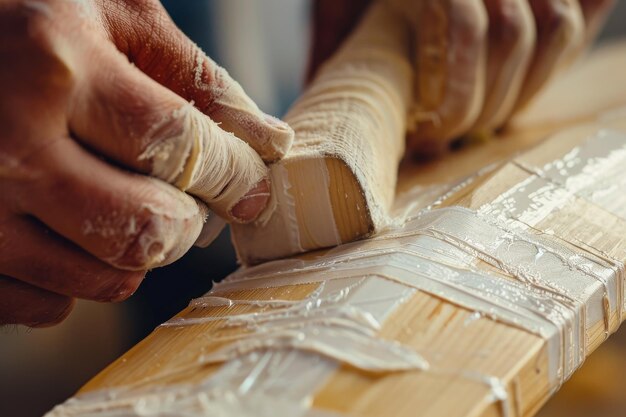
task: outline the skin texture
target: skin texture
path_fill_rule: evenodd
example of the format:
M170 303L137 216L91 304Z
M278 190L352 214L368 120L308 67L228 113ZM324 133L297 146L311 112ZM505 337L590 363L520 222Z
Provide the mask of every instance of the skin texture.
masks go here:
M169 263L183 255L199 236L213 236L205 221L208 207L229 222L247 222L256 218L267 204L270 189L264 163L275 161L287 153L294 133L287 125L261 112L232 79L177 29L157 0L0 0L0 62L11 65L0 65L0 124L4 127L0 137L0 324L43 326L58 323L70 313L75 298L118 302L133 294L148 269ZM467 133L498 128L592 40L614 1L605 0L386 0L414 26L416 82L412 132L408 136L409 150L423 155L441 153L454 138ZM314 4L314 36L310 74L339 47L369 5L369 0L317 0Z
M261 112L236 82L178 30L157 0L1 0L0 13L0 124L4 127L0 136L0 324L43 326L58 323L70 313L76 297L99 301L120 301L130 296L138 287L148 269L170 263L182 256L201 233L209 208L228 222L249 222L258 216L270 198L265 163L282 158L292 142L294 132L284 123Z
M503 126L514 113L526 106L545 84L574 60L594 38L616 0L381 0L386 2L411 24L414 40L415 89L413 110L409 114L410 125L406 143L409 151L420 157L436 156L446 151L455 139L470 134L487 134ZM308 78L313 77L318 66L333 53L356 24L370 2L365 0L316 0L314 4L313 48Z

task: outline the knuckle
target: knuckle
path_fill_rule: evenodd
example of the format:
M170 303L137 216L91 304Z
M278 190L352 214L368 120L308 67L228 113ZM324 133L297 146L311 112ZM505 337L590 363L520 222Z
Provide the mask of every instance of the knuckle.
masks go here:
M504 44L511 45L517 44L520 40L524 38L534 29L533 22L527 18L528 14L524 11L525 4L518 0L501 0L490 10L489 17L490 31L492 31L497 39Z
M139 161L145 161L148 166L146 168L152 175L169 183L174 183L185 170L187 164L194 162L189 160L195 138L193 136L195 131L189 106L185 105L163 117L159 121L152 123L143 136L147 145L140 150Z
M24 45L32 45L44 50L50 49L54 31L53 9L54 5L52 1L38 0L39 1L25 2L21 4L19 10L14 9L9 12L11 15L12 25L8 26L9 30L9 34L13 35L17 41Z
M579 6L573 1L552 0L544 1L533 0L531 3L535 19L539 32L546 34L552 34L573 29L577 23L577 12L579 12Z
M64 96L60 91L67 90L75 78L67 50L67 43L60 35L51 11L54 6L51 1L38 0L29 2L21 3L19 7L0 7L0 26L1 30L0 45L0 61L12 62L10 66L0 67L0 80L5 88L7 98L15 94L28 94L30 97L49 100L51 97Z
M453 27L462 32L468 41L481 42L486 36L488 25L488 18L486 9L484 3L479 1L454 0L450 0L451 19L453 19Z
M94 83L94 94L98 95L95 99L101 100L105 103L109 102L120 109L118 110L127 116L127 120L131 125L131 127L136 127L146 115L150 107L147 99L151 93L144 90L145 84L136 82L137 80L135 76L129 76L129 73L120 71L111 71L102 84ZM99 76L95 73L94 76Z
M180 126L184 121L174 109L179 109L184 101L174 94L169 94L160 88L147 88L143 75L138 73L114 70L103 80L93 80L92 91L93 101L101 106L103 111L109 111L108 107L113 106L118 114L123 115L120 125L114 127L127 136L130 144L145 145L160 134L180 130Z
M14 150L8 154L4 161L0 154L0 186L7 191L1 200L6 200L6 209L17 214L27 212L35 203L37 195L56 195L60 198L64 198L76 185L76 181L60 174L58 169L52 168L41 160L55 153L55 147L67 139L65 138L55 138L38 141L26 141L22 149L18 143L12 143ZM1 171L6 167L6 172ZM3 162L7 163L3 167Z

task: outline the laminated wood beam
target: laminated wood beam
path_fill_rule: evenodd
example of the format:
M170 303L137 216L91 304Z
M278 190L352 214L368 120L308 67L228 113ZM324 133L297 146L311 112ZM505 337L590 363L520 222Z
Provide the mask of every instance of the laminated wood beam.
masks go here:
M218 415L240 415L244 411L257 415L306 415L309 406L320 415L457 417L496 416L513 417L532 416L551 395L559 371L553 372L555 361L591 354L619 325L624 316L623 297L608 297L601 279L588 281L579 291L579 312L585 310L579 349L565 349L560 353L549 346L549 338L500 317L478 314L463 301L425 289L404 294L401 301L383 321L372 340L394 341L429 360L432 369L381 372L350 358L350 348L320 356L343 357L327 374L319 374L329 362L280 361L264 353L281 351L276 345L260 346L251 373L237 374L239 360L246 355L240 340L264 340L257 327L264 325L261 317L251 322L232 320L235 315L266 314L316 295L321 281L344 272L335 265L326 265L318 271L294 273L301 260L326 259L324 250L303 257L260 266L274 272L262 280L231 281L217 287L210 302L196 303L183 311L174 319L190 325L158 327L151 335L89 382L73 400L55 410L52 416L103 415L150 415L148 411L171 406L181 413L191 406ZM504 204L500 196L531 179L560 182L549 169L551 161L574 161L589 138L602 137L604 131L616 131L618 143L626 132L622 109L626 104L625 44L602 50L553 87L498 140L455 153L448 158L425 166L402 166L394 214L420 199L427 203L431 192L451 189L436 207L476 211L497 203L513 211L522 206ZM573 185L582 192L564 198L541 217L521 218L528 228L525 233L564 248L592 254L598 260L626 262L626 232L624 180L607 185L590 173L599 194L584 194L585 181ZM345 279L399 285L385 263L367 267L359 257L374 241L366 240L330 253L345 253L350 270ZM502 265L475 258L470 268L513 281ZM232 345L233 358L214 362L206 359ZM453 187L459 180L496 161L498 165L473 177L472 181ZM319 357L316 352L299 347L287 351L301 352L304 360ZM269 397L258 396L265 384L274 384ZM604 88L604 94L589 103L585 97ZM276 373L290 371L290 380L276 381ZM332 318L323 318L320 330L332 328ZM400 234L387 240L402 249ZM419 276L417 268L403 279L407 281ZM469 229L477 238L483 229ZM532 149L516 157L521 148ZM590 123L569 128L582 120ZM576 363L564 363L564 367L575 367ZM568 97L561 107L559 97ZM303 313L301 319L316 318ZM574 99L567 95L576 90Z

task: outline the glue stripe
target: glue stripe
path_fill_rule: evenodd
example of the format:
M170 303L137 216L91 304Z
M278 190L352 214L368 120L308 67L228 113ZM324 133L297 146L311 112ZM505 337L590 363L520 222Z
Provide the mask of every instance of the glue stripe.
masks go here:
M580 197L624 220L622 199L625 182L618 178L626 160L626 137L616 132L601 131L560 159L539 167L528 166L522 158L514 163L531 174L529 178L516 185L492 202L474 211L460 207L432 208L402 214L408 220L398 226L391 220L389 229L370 240L342 245L315 259L277 261L238 271L193 305L199 308L250 303L261 309L257 313L219 318L226 327L246 326L248 332L223 349L203 355L195 366L224 361L221 370L198 385L141 389L130 387L84 395L56 408L49 416L89 416L152 415L183 410L190 415L254 415L305 416L314 395L343 363L373 372L427 369L418 351L379 338L378 331L392 313L418 289L496 320L541 336L547 343L550 385L555 389L579 367L587 355L587 330L598 321L605 323L607 335L618 327L624 306L624 263L578 243L535 230L542 220ZM319 282L319 288L303 301L273 300L245 301L224 299L227 290L261 288ZM505 384L495 377L461 369L458 374L489 386L492 400L501 402L503 415L519 414L509 400ZM165 326L201 325L217 320L213 317L183 318L171 320ZM477 264L484 261L495 268L489 273Z

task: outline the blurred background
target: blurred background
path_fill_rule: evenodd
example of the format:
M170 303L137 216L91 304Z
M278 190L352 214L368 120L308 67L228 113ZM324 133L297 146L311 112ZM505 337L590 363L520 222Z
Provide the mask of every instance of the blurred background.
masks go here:
M210 289L213 281L218 281L236 268L236 260L226 231L211 247L203 250L195 248L173 265L150 272L137 293L127 301L119 304L104 304L80 301L68 319L54 328L32 330L22 327L0 327L0 417L27 417L40 416L56 404L65 400L90 378L152 331L159 324L165 321L185 307L191 298L198 297ZM308 59L309 41L309 0L164 0L164 4L177 24L209 55L228 70L265 112L281 116L299 93ZM600 348L542 411L540 417L626 417L626 392L619 386L626 372L626 328ZM601 36L601 42L626 35L626 2L621 1L610 18Z

